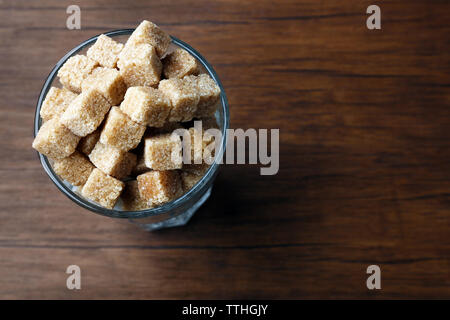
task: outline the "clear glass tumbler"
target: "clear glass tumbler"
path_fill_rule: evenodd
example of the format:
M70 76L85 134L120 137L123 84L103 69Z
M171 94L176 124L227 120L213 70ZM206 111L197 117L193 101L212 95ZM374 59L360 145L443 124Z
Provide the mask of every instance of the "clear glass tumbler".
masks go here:
M39 154L40 161L47 174L60 191L78 205L93 212L107 217L125 219L149 231L169 227L185 225L198 209L209 197L220 165L218 160L214 162L199 182L190 190L181 197L160 207L139 211L128 211L122 210L117 206L113 209L107 209L85 198L72 186L57 175L52 168L50 161L46 156ZM229 109L225 92L217 75L209 63L195 50L190 46L172 36L172 46L183 48L198 60L205 70L216 82L221 90L221 104L215 115L217 122L222 133L222 138L219 150L216 155L216 159L222 159L226 144L226 131L229 125ZM41 106L49 89L53 86L58 86L57 73L61 66L73 55L86 53L87 49L95 42L98 35L85 41L67 53L55 66L47 78L41 91L36 107L34 129L35 137L42 123L40 112ZM125 42L134 29L123 29L104 33L118 42Z

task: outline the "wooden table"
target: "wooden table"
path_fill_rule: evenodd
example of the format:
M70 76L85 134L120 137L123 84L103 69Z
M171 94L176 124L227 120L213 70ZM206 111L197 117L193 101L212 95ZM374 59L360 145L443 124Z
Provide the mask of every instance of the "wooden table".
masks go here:
M126 299L241 298L450 298L450 77L450 3L446 1L281 1L132 1L76 1L81 7L81 30L67 30L66 23L68 2L55 0L38 1L0 1L0 73L1 95L0 122L1 171L0 196L0 298ZM189 43L206 57L216 69L224 85L231 107L231 128L280 128L280 170L276 176L260 176L258 165L228 165L223 167L211 197L186 227L147 233L124 221L105 218L82 209L59 192L46 175L31 147L35 106L43 82L53 66L66 52L85 39L108 30L134 27L143 19L153 20L171 34ZM368 30L366 26L366 7L379 3L382 14L382 30ZM66 267L73 264L80 265L82 272L82 290L66 289ZM380 265L382 290L368 290L366 268L371 264Z

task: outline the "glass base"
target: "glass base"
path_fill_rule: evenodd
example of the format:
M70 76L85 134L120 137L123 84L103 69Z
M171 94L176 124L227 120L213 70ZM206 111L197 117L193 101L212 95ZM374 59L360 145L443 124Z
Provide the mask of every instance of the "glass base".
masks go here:
M195 213L204 203L210 196L212 191L212 185L196 203L189 208L189 209L182 213L172 217L169 215L163 215L159 217L160 221L154 222L149 222L147 218L137 219L129 219L130 222L137 225L147 231L152 231L165 228L181 226L186 225L191 218Z

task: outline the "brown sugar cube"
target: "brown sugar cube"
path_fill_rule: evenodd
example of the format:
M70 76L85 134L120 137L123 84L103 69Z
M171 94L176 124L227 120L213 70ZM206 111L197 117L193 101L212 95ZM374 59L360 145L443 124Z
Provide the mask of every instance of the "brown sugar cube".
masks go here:
M102 95L97 89L89 89L89 90L82 92L78 97L73 100L62 115L61 118L61 122L75 134L81 137L83 137L95 131L103 120L111 105Z
M89 48L87 52L87 56L91 59L99 63L101 66L109 68L115 68L117 63L118 57L124 46L122 43L119 43L107 36L102 34L97 39L94 45Z
M74 93L66 89L62 89L54 87L51 87L46 96L43 102L40 111L40 117L46 121L54 117L59 117L67 108L70 103L76 98L77 94Z
M162 127L166 121L170 112L171 107L169 99L159 90L149 87L132 87L127 90L124 100L120 107L121 111L128 115L133 120L141 124L153 127Z
M181 121L191 121L196 111L200 96L198 95L196 84L187 77L182 79L174 78L163 80L159 83L159 89L170 99L172 107L168 120L172 122Z
M82 90L83 92L91 88L95 88L108 100L111 105L117 105L123 100L127 87L123 79L118 70L114 69L107 68L103 68L99 67L94 69L90 75L83 81L82 86Z
M97 62L83 55L75 55L67 60L58 72L58 76L60 81L65 87L74 92L79 93L81 92L81 86L83 81L92 71L98 64Z
M140 44L138 45L124 48L119 56L119 59L117 63L121 74L125 82L128 87L139 86L156 86L160 80L162 69L162 64L157 55L154 47L148 44Z
M193 78L195 77L199 91L200 98L199 101L199 107L211 105L216 103L220 96L220 88L217 84L208 74L202 74L196 77L192 76Z
M173 134L162 134L155 136L149 137L145 139L144 154L145 165L149 168L156 170L167 170L182 169L182 145L180 136Z
M99 128L92 133L82 138L81 139L78 145L77 149L81 152L87 156L89 155L94 148L99 139L101 131Z
M123 206L124 210L131 211L136 211L148 209L152 208L154 205L150 202L143 198L141 196L139 192L138 184L137 180L133 180L125 183L125 188L121 196L123 202Z
M178 47L177 49L165 57L163 61L163 72L166 78L174 78L172 77L182 78L187 75L192 75L198 73L198 67L197 60L189 53L185 50Z
M198 107L198 108L195 114L195 117L204 119L205 118L209 118L213 117L216 111L221 105L221 101L220 98L217 102L211 105L203 105L202 107Z
M86 157L77 151L76 151L68 157L54 161L53 168L56 174L57 174L63 179L75 186L81 186L85 184L88 178L92 171L95 167Z
M91 173L87 181L81 191L81 194L85 197L100 204L101 205L107 208L112 209L117 201L121 193L124 188L124 184L123 182L112 177L107 175L100 170L95 168Z
M211 117L214 113L220 104L220 87L216 83L208 74L202 74L198 76L190 76L186 77L195 83L199 96L199 100L195 114L195 116L200 118L205 117Z
M191 189L201 180L202 176L203 175L199 175L192 173L183 171L182 173L181 171L181 177L183 189L184 192L187 192Z
M169 47L171 40L170 36L163 31L155 24L151 22L145 20L141 22L141 23L130 36L126 44L126 47L145 43L155 47L157 55L161 58L165 53Z
M139 190L141 197L156 205L160 205L166 203L175 199L182 194L182 189L181 180L178 172L173 170L167 171L151 171L138 176L137 178Z
M104 144L110 146L117 148L123 151L127 151L135 148L139 143L145 131L146 127L133 121L117 107L113 107L107 117L105 121L104 127L101 133L99 141Z
M103 143L98 142L90 154L89 158L94 165L105 173L109 175L113 176L119 179L122 179L129 175L134 167L136 167L137 157L134 153L124 152L116 148L102 144Z
M68 156L74 152L80 139L81 138L74 134L61 123L59 119L56 117L45 122L40 128L32 144L32 147L42 154L53 159L61 159Z

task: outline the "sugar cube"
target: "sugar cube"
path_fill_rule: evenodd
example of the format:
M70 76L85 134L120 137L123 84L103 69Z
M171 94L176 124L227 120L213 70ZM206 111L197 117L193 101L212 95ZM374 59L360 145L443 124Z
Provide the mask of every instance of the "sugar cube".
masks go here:
M123 78L128 87L137 86L155 86L159 83L162 70L162 64L157 55L154 47L148 44L140 44L138 45L124 48L119 56L119 59L117 63Z
M190 121L194 117L200 97L196 85L188 76L182 79L172 78L160 81L158 88L171 100L172 108L168 120L172 122L177 121Z
M85 91L91 88L95 88L108 100L111 105L117 105L123 100L127 87L119 71L115 69L98 67L94 69L90 75L86 77L82 83L82 91Z
M132 180L125 183L125 188L121 196L123 203L123 208L128 211L136 211L148 209L153 207L154 205L150 202L143 198L140 194L137 180Z
M123 151L127 151L135 148L141 140L146 128L145 126L135 122L122 112L119 107L112 107L105 121L104 127L101 133L99 141L104 144L115 147Z
M216 83L208 74L202 74L198 76L188 76L187 78L191 79L195 84L197 88L199 95L199 100L195 114L195 117L199 117L199 118L212 116L220 104L220 87Z
M118 58L119 53L123 50L124 45L115 41L109 37L102 34L97 39L94 45L89 48L87 52L87 56L93 60L99 63L101 66L109 68L115 68Z
M120 107L121 111L128 115L134 121L144 125L155 127L162 127L166 121L170 112L171 107L169 99L159 90L149 87L144 87L140 86L138 87L134 87L128 88L123 102L122 102Z
M149 168L156 170L165 170L182 169L182 145L180 136L173 134L162 134L154 136L145 139L144 152L145 165Z
M60 81L65 87L74 92L79 93L81 92L81 86L83 81L92 71L98 64L97 62L83 55L75 55L67 60L64 64L59 70L57 75L58 75Z
M198 67L197 60L190 54L185 50L180 48L176 48L173 52L169 54L164 58L163 63L163 72L166 78L174 78L172 77L182 78L187 75L198 74Z
M54 117L43 124L40 128L32 144L32 147L42 154L43 154L53 159L61 159L66 157L73 153L75 150L80 138L74 134L67 128L63 125L57 117Z
M141 197L156 205L160 205L175 199L182 194L182 189L181 180L178 172L173 170L167 171L151 171L138 176L137 178L139 190Z
M151 22L144 20L135 30L129 38L126 44L126 47L133 46L144 43L155 47L158 57L162 58L169 46L171 42L171 38L155 24Z
M54 87L51 87L46 96L43 102L40 111L40 117L46 121L54 117L59 117L66 110L68 106L78 95L66 89L62 89Z
M92 133L82 138L81 139L78 145L77 149L81 152L87 156L89 155L95 146L99 139L101 131L99 127L97 130L96 130Z
M73 100L62 115L61 118L61 122L75 134L81 137L83 137L95 131L96 128L100 125L103 120L105 115L110 108L110 104L97 89L92 88L81 93L78 97Z
M136 166L137 158L135 154L129 152L125 152L113 147L105 145L100 142L98 142L90 154L89 158L94 165L105 173L109 175L113 176L119 179L122 179L129 175L134 167Z
M220 98L217 102L210 105L203 105L202 107L198 107L196 112L195 115L196 118L200 118L204 119L205 118L209 118L213 117L217 109L220 108L221 104L221 102Z
M63 179L75 186L81 186L85 184L88 178L92 171L95 167L85 156L77 151L74 152L74 153L67 157L59 160L55 160L53 166L55 173L59 175Z
M91 173L87 181L81 191L81 194L87 198L98 203L103 206L107 208L112 209L117 201L121 193L124 188L124 183L104 173L100 169L95 168Z

